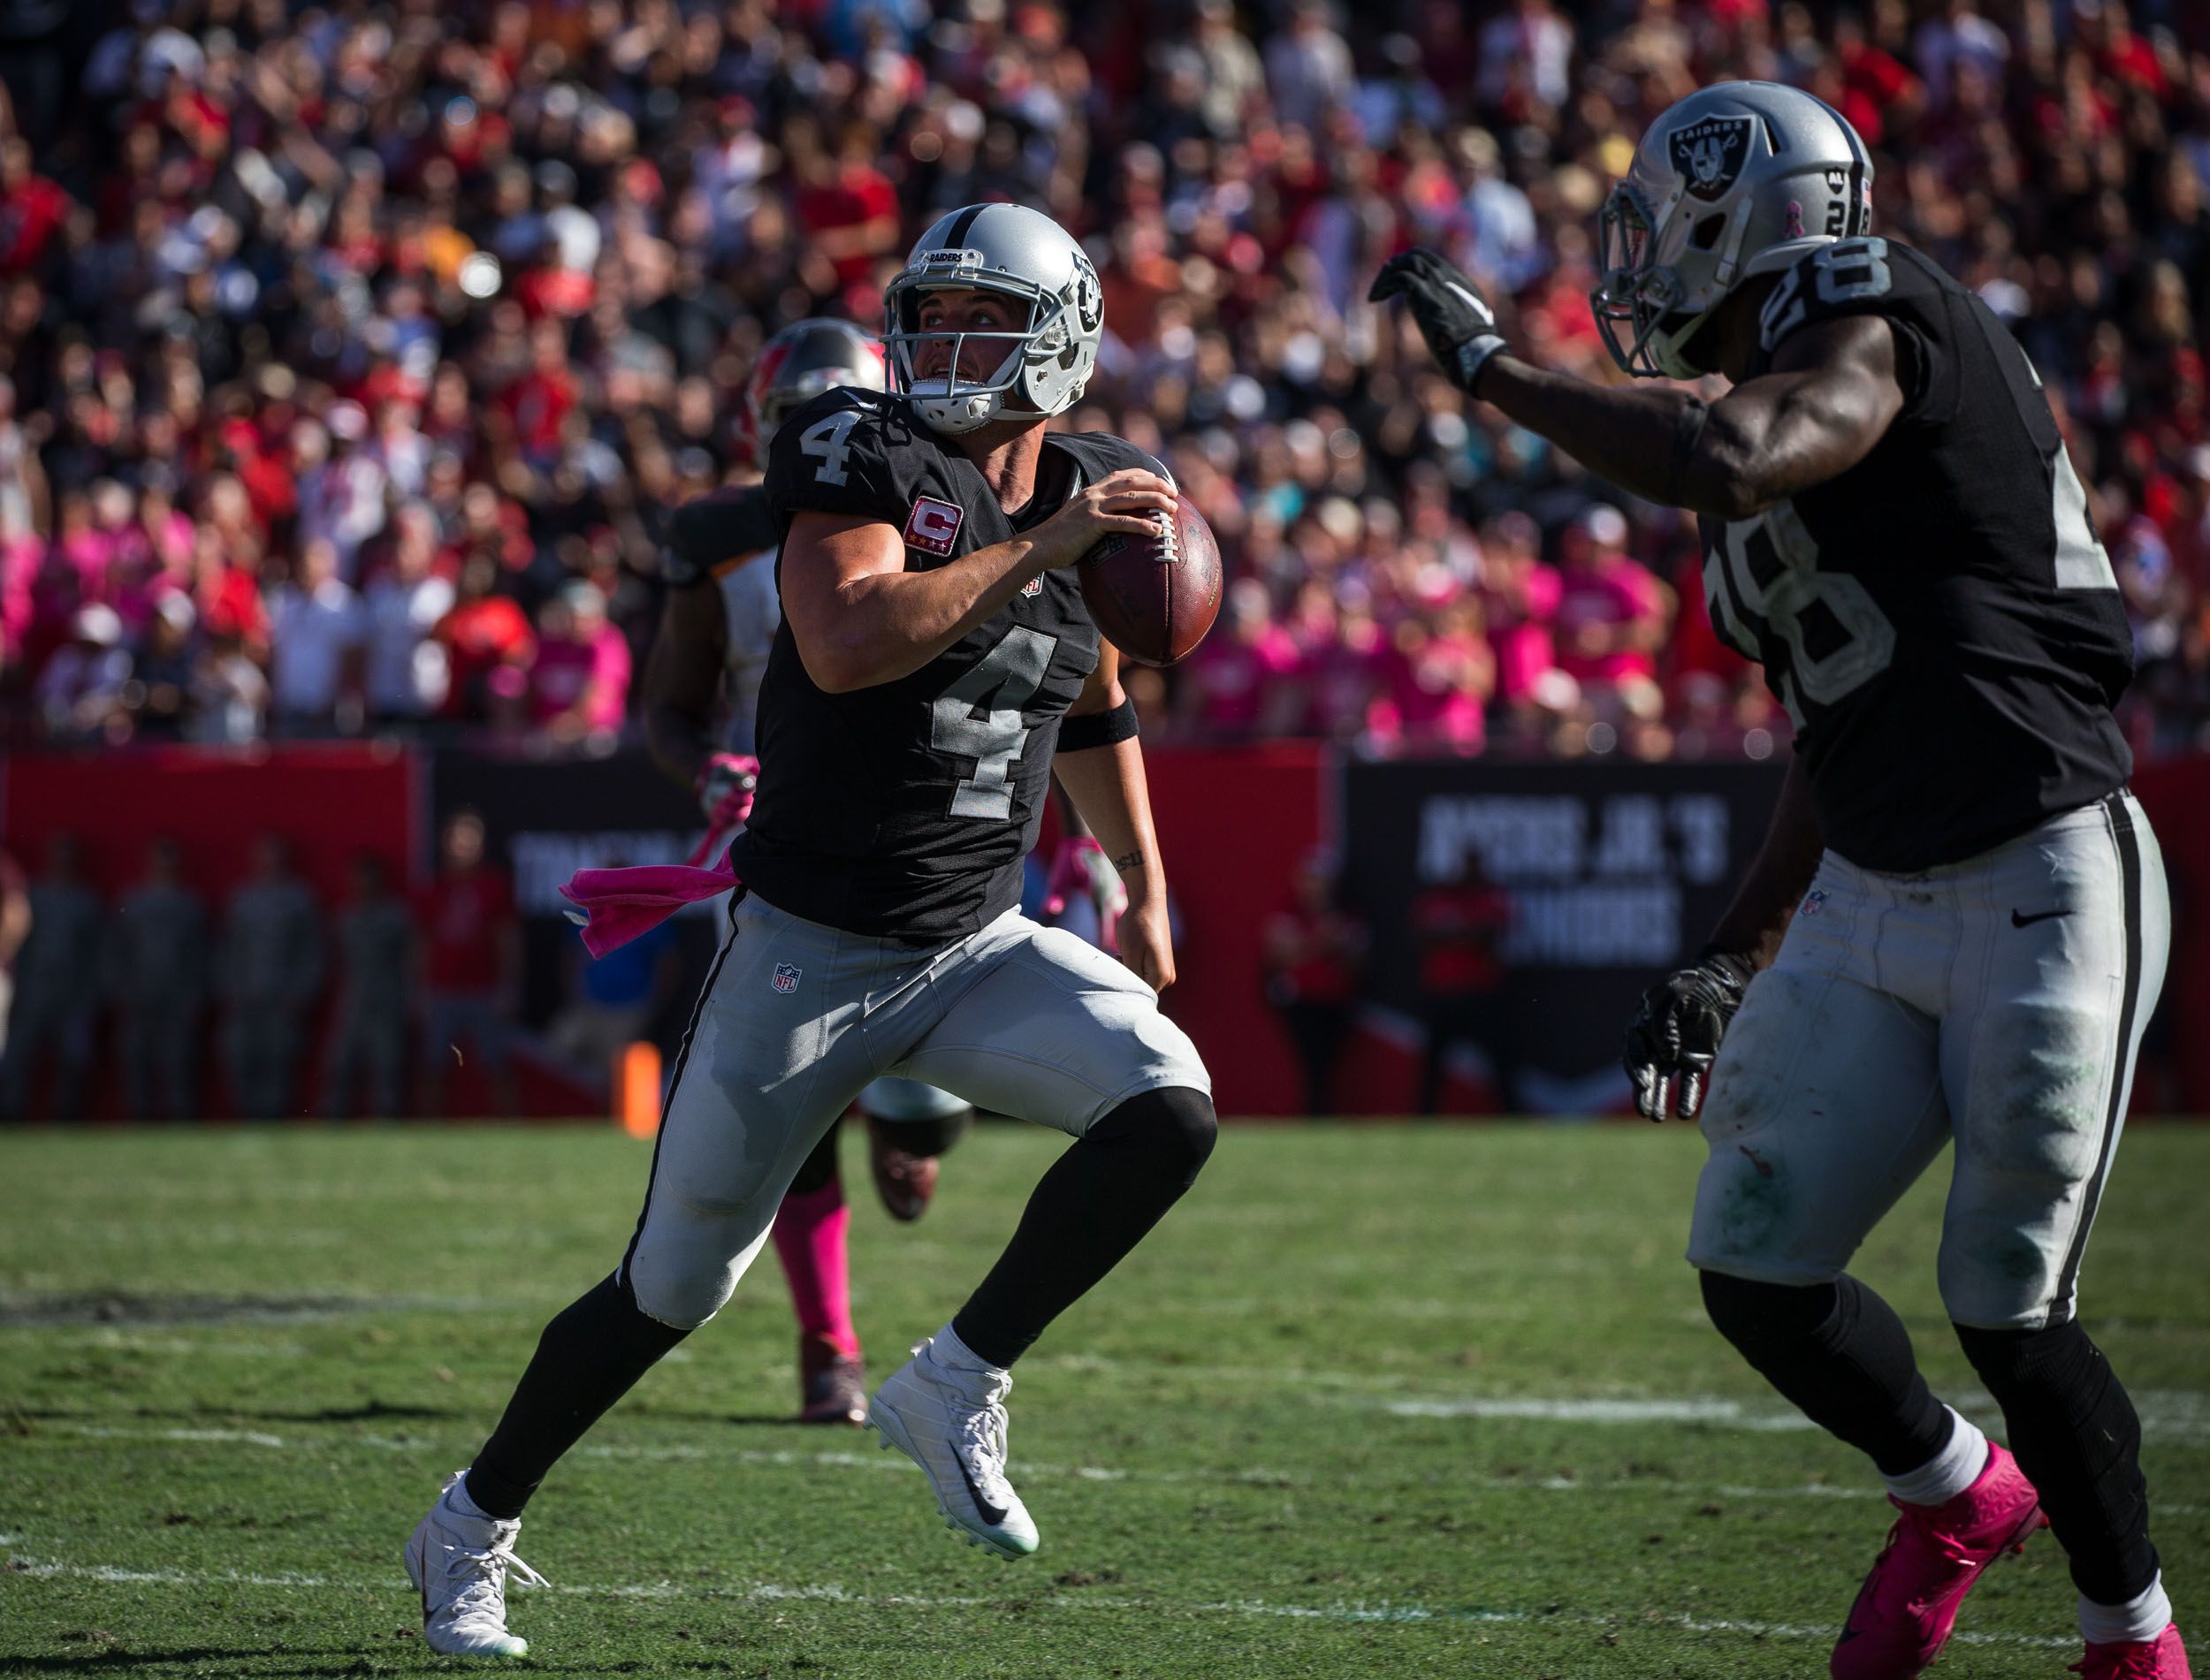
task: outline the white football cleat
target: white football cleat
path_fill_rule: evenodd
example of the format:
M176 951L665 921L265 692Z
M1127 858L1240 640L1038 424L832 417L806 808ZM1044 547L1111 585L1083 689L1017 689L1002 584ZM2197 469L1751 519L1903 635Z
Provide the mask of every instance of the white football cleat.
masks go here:
M422 1597L425 1643L438 1654L515 1658L528 1653L528 1642L506 1629L505 1589L510 1573L521 1585L545 1585L545 1579L513 1553L521 1519L500 1520L461 1511L452 1497L465 1471L457 1471L446 1479L440 1499L415 1531L402 1554L409 1578Z
M920 1344L912 1358L880 1386L869 1407L867 1425L880 1434L885 1451L895 1446L916 1462L927 1478L947 1525L973 1544L1007 1560L1024 1557L1038 1549L1038 1530L1006 1478L1008 1418L1003 1403L1013 1381L1010 1372L994 1369L969 1370L941 1364L932 1356L933 1340Z

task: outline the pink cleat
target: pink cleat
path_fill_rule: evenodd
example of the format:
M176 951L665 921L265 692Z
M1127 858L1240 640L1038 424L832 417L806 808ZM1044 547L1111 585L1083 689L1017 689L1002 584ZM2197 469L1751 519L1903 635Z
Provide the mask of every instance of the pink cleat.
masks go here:
M2193 1680L2187 1656L2177 1626L2170 1623L2154 1641L2087 1645L2083 1661L2071 1666L2069 1671L2083 1676L2084 1680Z
M1987 1467L1969 1488L1939 1508L1911 1506L1892 1499L1901 1514L1848 1615L1830 1661L1832 1680L1908 1680L1931 1665L1950 1636L1962 1600L1986 1566L2006 1550L2022 1551L2028 1536L2046 1524L2036 1491L2007 1450L1991 1442Z

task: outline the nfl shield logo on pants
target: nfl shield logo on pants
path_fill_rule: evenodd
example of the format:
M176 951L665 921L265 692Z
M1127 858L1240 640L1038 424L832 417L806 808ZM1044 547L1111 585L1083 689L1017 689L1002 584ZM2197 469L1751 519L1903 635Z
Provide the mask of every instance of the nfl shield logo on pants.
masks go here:
M801 976L801 969L796 965L778 962L775 967L772 982L773 988L777 993L789 994L796 990Z

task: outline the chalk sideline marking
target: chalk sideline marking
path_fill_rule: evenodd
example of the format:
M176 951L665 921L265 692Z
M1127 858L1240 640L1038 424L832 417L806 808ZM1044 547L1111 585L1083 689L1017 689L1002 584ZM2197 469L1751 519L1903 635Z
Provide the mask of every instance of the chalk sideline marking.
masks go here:
M1704 1634L1737 1634L1751 1638L1831 1640L1833 1626L1696 1617L1681 1614L1631 1615L1436 1608L1415 1603L1296 1605L1250 1600L1183 1603L1082 1592L1076 1597L1055 1593L1018 1601L1023 1608L1087 1609L1147 1615L1276 1618L1355 1623L1536 1625L1548 1623L1626 1631L1659 1628ZM712 1600L768 1602L819 1602L864 1608L965 1610L1011 1602L1008 1597L856 1593L836 1584L795 1585L774 1583L699 1587L659 1582L631 1584L568 1584L552 1589L565 1595L661 1600ZM84 1578L106 1584L187 1586L240 1585L298 1590L399 1591L396 1582L336 1579L311 1574L144 1570L14 1559L8 1566L11 1579ZM2061 1650L2077 1647L2078 1639L1965 1630L1952 1636L1955 1644L2019 1649Z
M1607 1494L1632 1491L1697 1499L1871 1501L1886 1497L1880 1486L1816 1482L1777 1486L1686 1481L1655 1476L1596 1478L1476 1475L1447 1479L1446 1486L1491 1491ZM867 1453L585 1442L570 1450L574 1456L630 1462L711 1462L766 1467L912 1473L917 1467L901 1455ZM251 1430L114 1427L66 1420L43 1420L42 1428L92 1440L248 1446L266 1450L328 1452L354 1448L374 1451L435 1454L439 1442L362 1434L307 1441ZM1014 1467L1019 1476L1092 1481L1307 1488L1369 1483L1370 1478L1327 1476L1271 1469L1162 1471L1023 1462ZM2165 1517L2193 1517L2210 1509L2202 1504L2159 1501L2155 1509ZM1423 1412L1412 1415L1466 1415Z

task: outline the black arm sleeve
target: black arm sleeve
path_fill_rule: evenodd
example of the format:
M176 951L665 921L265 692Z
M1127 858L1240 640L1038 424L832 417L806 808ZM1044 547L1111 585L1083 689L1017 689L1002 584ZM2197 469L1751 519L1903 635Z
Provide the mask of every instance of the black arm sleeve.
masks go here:
M1063 754L1111 745L1136 737L1139 732L1133 702L1124 697L1120 704L1105 711L1067 716L1060 723L1055 753Z

